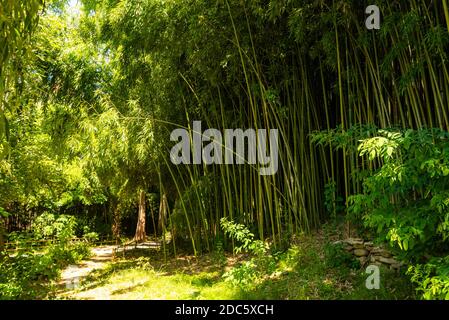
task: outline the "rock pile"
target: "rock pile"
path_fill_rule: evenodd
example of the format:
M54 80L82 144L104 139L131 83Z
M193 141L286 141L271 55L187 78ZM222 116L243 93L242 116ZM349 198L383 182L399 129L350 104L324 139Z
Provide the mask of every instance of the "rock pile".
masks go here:
M345 250L353 254L359 260L362 267L371 264L380 266L381 265L385 265L392 269L399 270L403 265L403 263L399 262L389 251L383 248L378 246L374 246L373 242L357 238L350 238L348 239L334 242L334 244L343 244Z

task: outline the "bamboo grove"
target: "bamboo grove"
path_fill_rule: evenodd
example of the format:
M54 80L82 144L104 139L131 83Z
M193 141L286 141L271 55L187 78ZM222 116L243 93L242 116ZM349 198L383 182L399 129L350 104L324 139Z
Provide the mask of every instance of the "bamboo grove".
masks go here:
M447 0L429 1L289 0L220 0L211 2L202 0L161 1L151 0L127 1L83 1L87 36L103 54L108 65L101 95L97 92L91 100L80 103L93 105L82 118L75 131L87 141L96 133L95 125L102 124L115 132L102 146L106 151L95 154L92 146L83 151L91 156L89 168L97 166L98 177L105 168L123 167L119 174L127 176L113 190L114 178L106 179L109 213L117 226L121 210L142 197L142 191L160 194L158 222L164 236L169 232L174 236L175 251L178 239L189 241L195 253L211 250L223 236L219 220L224 217L247 226L261 239L269 239L276 245L282 245L292 234L310 231L332 216L343 212L338 203L344 206L348 196L363 191L357 175L360 169L373 170L374 166L365 162L350 148L317 144L313 137L320 132L338 131L351 140L350 132L364 129L359 125L374 125L380 128L449 128L449 72L447 63L449 48L449 5ZM260 176L258 165L173 165L170 161L170 132L179 127L190 129L194 120L201 120L205 128L279 129L279 171L273 176ZM130 159L111 163L107 155L118 151L111 146L119 142L125 131L137 147L122 146ZM381 30L367 30L365 8L373 2L381 8ZM333 201L326 207L326 196Z
M261 177L252 166L181 167L168 166L178 194L172 219L183 219L177 226L185 226L184 232L189 233L195 251L205 246L210 250L210 243L219 232L219 219L225 217L252 226L261 239L268 236L278 245L292 234L311 230L337 211L335 199L345 199L350 195L363 191L356 173L360 168L374 169L349 150L317 145L312 138L314 132L335 130L343 133L352 130L357 130L357 124L371 124L383 128L408 128L437 127L447 131L449 111L449 80L447 70L448 34L448 12L446 1L379 1L382 11L382 23L380 31L365 30L363 22L366 3L358 1L299 1L291 3L270 3L272 11L262 18L265 28L253 23L258 12L247 3L225 3L221 9L227 12L230 31L228 40L237 56L235 63L239 68L238 90L220 81L197 87L198 79L193 79L180 72L181 85L187 86L186 93L199 106L193 113L189 105L185 107L186 126L193 119L200 118L213 128L278 128L280 132L280 169L276 175ZM334 186L331 196L334 200L330 210L324 207L325 186ZM245 16L234 16L236 6L244 6ZM276 29L273 35L261 34ZM275 65L278 70L271 72Z

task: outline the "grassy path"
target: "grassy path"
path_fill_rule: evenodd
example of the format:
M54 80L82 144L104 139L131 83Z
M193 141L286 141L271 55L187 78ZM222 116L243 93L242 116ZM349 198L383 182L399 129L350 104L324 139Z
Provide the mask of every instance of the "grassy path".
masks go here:
M58 284L63 288L70 289L75 288L81 279L86 277L90 272L103 268L106 264L108 262L112 261L114 256L114 251L118 246L102 246L100 247L96 247L92 249L93 256L87 260L82 261L80 264L74 265L70 265L62 272L60 280Z
M71 297L74 291L79 287L81 282L91 273L105 268L109 263L113 262L116 257L121 255L130 250L141 249L157 249L161 246L155 242L145 242L137 245L119 246L114 245L100 246L91 249L93 255L89 259L81 261L79 264L74 265L70 265L62 272L58 284L60 297Z

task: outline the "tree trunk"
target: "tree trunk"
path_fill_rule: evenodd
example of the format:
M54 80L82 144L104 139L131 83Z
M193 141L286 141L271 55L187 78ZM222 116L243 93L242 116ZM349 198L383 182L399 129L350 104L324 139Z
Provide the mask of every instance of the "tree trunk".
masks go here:
M140 242L145 241L146 237L145 227L146 223L146 206L145 202L146 202L145 192L141 189L139 196L139 204L138 219L137 223L136 232L134 239L136 242Z

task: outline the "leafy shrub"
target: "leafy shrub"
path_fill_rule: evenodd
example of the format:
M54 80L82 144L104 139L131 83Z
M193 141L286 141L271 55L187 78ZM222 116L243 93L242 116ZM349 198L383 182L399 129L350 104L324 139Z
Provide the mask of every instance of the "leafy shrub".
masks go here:
M380 131L380 136L363 140L359 148L361 155L367 155L371 161L377 158L383 161L382 166L371 176L364 180L364 194L355 195L349 199L351 213L357 216L361 216L366 226L375 229L380 237L389 241L392 246L396 246L412 258L418 259L425 255L448 250L449 221L449 133L437 129L431 130L414 130L399 131Z
M449 256L444 258L432 258L427 264L419 264L410 266L407 272L411 277L412 282L417 285L417 291L422 294L423 298L428 300L433 299L440 299L449 300Z
M337 214L345 209L344 205L344 201L342 197L336 195L337 191L337 186L334 180L331 182L325 185L324 196L324 204L327 212L331 218L335 219Z
M253 260L249 260L244 262L238 266L233 268L222 276L226 279L225 280L236 286L238 286L244 289L250 289L255 284L257 279L260 275L257 271L257 266Z
M85 232L83 236L83 239L87 242L91 243L99 240L99 236L98 233L94 232Z
M34 252L31 250L21 250L14 256L6 256L4 260L0 263L0 299L28 299L43 298L47 294L49 283L58 277L61 269L69 264L76 263L91 255L89 244L86 242L79 242L77 243L60 243L50 246L43 252Z
M77 236L77 234L81 236L82 235L85 240L91 242L98 240L98 233L94 232L91 232L91 228L85 220L85 219L63 214L59 215L46 212L36 218L33 225L33 234L36 239L57 239L61 241L68 240Z
M41 254L24 254L26 253L12 257L6 257L0 264L0 299L28 299L37 297L42 293L43 285L41 282L56 278L58 274L58 269L51 257L49 255Z
M33 231L36 238L41 239L48 239L52 238L63 239L68 239L75 236L75 231L77 223L75 217L67 215L56 215L51 213L45 212L36 218L33 225Z
M348 197L348 210L350 218L363 221L363 226L375 232L379 240L388 242L393 249L397 250L402 258L410 262L412 266L408 271L424 298L449 298L448 260L449 246L449 167L449 133L438 129L403 130L393 129L373 131L371 127L366 130L358 130L356 134L360 142L358 149L359 154L372 163L372 167L379 167L363 179L363 193ZM336 139L345 143L356 139L349 139L346 132L343 138ZM324 134L315 139L322 142L330 138ZM361 132L367 135L360 139Z
M75 242L70 241L75 237L76 220L73 216L61 215L55 215L48 213L44 213L35 220L33 233L19 232L12 233L8 236L10 240L18 243L18 250L14 256L8 256L0 265L0 299L27 299L40 298L45 295L49 283L58 277L60 270L69 264L74 264L87 257L91 254L89 242L98 239L98 234L91 232L86 227L83 239L85 241ZM53 239L57 241L40 251L34 251L32 244L38 239Z
M355 269L360 268L360 262L350 253L345 250L343 244L332 244L328 243L324 246L325 260L327 266L335 268L346 267L351 269Z
M247 227L241 224L237 224L223 217L220 222L225 233L235 240L240 243L240 246L236 246L234 250L237 253L245 252L254 255L251 259L233 268L222 276L231 283L244 289L250 289L257 285L259 279L263 279L263 277L272 273L276 269L277 259L277 255L269 253L269 245L260 240L255 240L253 232L252 234Z
M234 248L235 253L239 253L244 251L252 253L258 256L264 255L269 248L267 244L260 240L254 240L254 234L250 232L248 228L241 224L237 224L231 221L226 218L222 218L220 222L221 222L221 226L225 233L234 239L241 243L241 245Z
M359 147L360 155L368 155L370 160L378 159L382 160L382 166L372 175L366 178L363 183L364 189L364 194L355 195L349 199L350 206L349 210L353 215L362 217L365 226L375 230L381 239L389 241L391 245L397 247L413 260L419 260L426 255L447 252L448 248L449 227L449 133L437 129L429 130L421 130L391 131L383 130L379 131L379 136L363 140Z
M61 267L63 267L69 264L73 264L78 262L85 258L89 257L91 255L91 251L88 243L84 242L77 242L79 243L74 243L67 245L63 244L59 244L52 246L48 249L48 254L51 258L54 263Z

